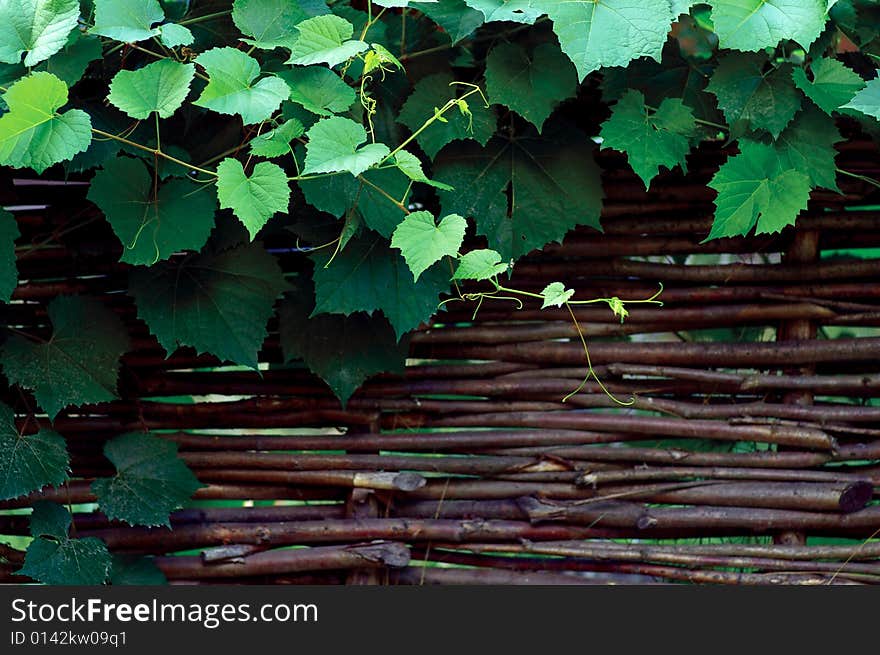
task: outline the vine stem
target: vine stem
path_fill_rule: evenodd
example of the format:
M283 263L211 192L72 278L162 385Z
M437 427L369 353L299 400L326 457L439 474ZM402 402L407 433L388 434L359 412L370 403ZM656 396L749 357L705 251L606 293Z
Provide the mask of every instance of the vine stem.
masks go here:
M217 176L216 172L205 169L179 159L161 151L159 148L152 148L102 130L96 128L92 128L92 132L106 138L112 139L155 155L182 166L216 178Z
M877 188L880 188L880 182L870 177L848 171L840 168L835 168L836 172L843 175L862 181L871 185Z

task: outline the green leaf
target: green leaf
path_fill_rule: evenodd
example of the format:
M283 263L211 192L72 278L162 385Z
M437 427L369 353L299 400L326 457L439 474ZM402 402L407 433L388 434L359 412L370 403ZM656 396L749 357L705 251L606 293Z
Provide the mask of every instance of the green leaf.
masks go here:
M843 140L832 118L814 106L810 105L803 110L778 138L774 144L782 168L798 170L809 176L812 187L823 187L840 192L836 180L837 170L835 159L837 153L834 144Z
M455 214L446 216L436 225L434 215L424 210L411 213L397 227L392 234L391 247L400 250L416 281L422 273L445 256L457 257L467 229L467 220Z
M15 241L20 235L16 220L12 214L0 208L0 303L8 303L18 283L15 248Z
M354 103L356 99L355 91L334 72L324 66L311 66L302 68L295 68L278 74L287 83L291 90L290 100L300 105L309 111L322 116L326 116L347 111Z
M453 276L455 280L486 280L506 272L510 265L502 262L501 256L498 252L488 249L472 250L460 257L458 266Z
M807 206L810 190L810 179L806 174L791 168L782 167L773 147L755 142L740 141L740 154L729 159L720 168L708 186L717 191L715 220L711 231L706 240L728 236L747 235L756 225L758 234L776 232L794 223L798 214Z
M577 89L577 74L570 61L555 44L547 43L538 45L530 55L519 44L505 43L492 48L486 59L486 91L490 102L505 105L533 124L540 132L545 121L560 102L574 95Z
M333 15L323 15L308 19L296 25L298 36L291 49L291 58L285 63L300 65L326 63L331 68L368 49L369 45L362 41L351 39L354 31L353 25L343 18Z
M678 165L686 172L686 157L690 150L691 139L696 135L696 126L692 112L680 99L665 98L654 113L646 108L644 97L640 91L630 89L613 107L611 116L602 126L600 134L603 140L602 148L612 148L626 153L630 165L648 188L652 179L658 174L660 165L670 169Z
M52 421L62 408L72 405L78 406L117 399L116 387L121 357L129 348L128 334L120 319L111 311L95 300L80 296L58 296L47 305L47 312L54 332L46 342L33 342L17 335L10 338L2 349L4 372L11 383L33 390L36 399Z
M100 509L111 519L117 519L132 525L157 526L163 525L170 528L169 516L171 511L181 508L202 485L191 471L177 455L177 444L146 433L133 432L116 437L106 443L103 453L115 466L117 472L113 477L96 479L90 487L98 498Z
M158 194L154 197L154 181L141 160L120 156L109 162L94 176L87 198L100 208L124 247L120 261L136 265L153 264L183 250L200 250L207 240L213 228L216 203L212 194L202 186L177 178L158 186Z
M36 70L50 72L60 79L70 88L82 78L90 62L103 58L100 38L84 34L75 29L70 35L64 48L45 62L36 67Z
M105 544L95 537L69 538L68 533L71 522L70 513L62 506L54 502L38 501L34 505L31 521L31 533L35 538L27 548L23 567L18 573L48 585L101 585L107 578L111 565L111 557Z
M77 153L86 150L91 142L91 124L89 116L82 110L72 109L60 114L56 111L68 101L68 92L65 83L48 72L36 72L15 82L3 95L3 99L9 108L8 112L0 116L0 164L20 168L31 167L38 173L59 162L71 159Z
M331 254L321 251L313 256L316 264L313 276L315 285L316 301L312 316L324 313L343 314L347 315L360 311L369 313L380 310L385 314L399 338L431 317L438 309L439 295L449 289L449 271L443 262L436 264L421 275L418 282L414 281L413 274L402 257L390 249L386 240L375 235L362 239L352 239L327 267Z
M58 486L67 480L70 463L65 441L60 435L53 431L42 429L36 433L25 435L16 426L13 410L0 402L0 500L19 497L41 489L47 485Z
M486 22L505 21L533 24L536 19L542 15L543 11L532 6L540 4L530 0L465 0L465 4L481 12L484 16Z
M454 108L443 116L443 120L435 121L417 136L416 141L432 160L442 148L453 141L472 139L484 146L496 130L497 116L490 108L486 108L480 100L469 103L471 117L463 115L459 110ZM397 120L414 132L422 127L424 123L434 115L437 109L456 96L452 74L444 72L427 76L417 83L413 92L405 102Z
M826 0L713 0L711 18L722 48L744 51L756 51L774 47L781 41L790 39L795 41L804 48L808 48L823 30L826 20Z
M251 153L258 156L270 158L286 155L292 153L290 144L292 140L304 135L304 128L301 122L296 119L290 119L269 132L259 135L250 141Z
M313 305L311 288L286 295L279 311L279 333L285 361L302 359L308 368L326 382L344 406L354 392L371 376L384 372L403 373L409 348L408 339L399 342L387 319L381 314L369 315L360 311L347 316L335 314L322 314L309 318Z
M443 0L443 2L430 3L426 2L410 2L411 7L420 11L429 17L445 31L454 45L471 35L484 21L484 16L482 12L470 7L462 0Z
M290 197L290 192L286 172L274 163L262 162L256 164L250 176L246 175L241 163L233 158L225 158L217 168L217 191L221 208L231 209L236 217L240 219L253 239L266 223L277 212L287 213Z
M423 183L438 189L449 191L454 190L451 186L429 179L423 171L421 162L417 156L405 150L401 150L396 153L394 157L395 163L399 170L405 174L411 181Z
M185 46L192 45L195 39L193 34L187 27L172 23L165 23L159 27L160 33L159 37L162 44L168 48L174 48L180 46Z
M32 67L60 51L67 43L69 34L76 27L80 11L79 0L7 0L0 3L0 62L15 64L21 62L21 55L26 53L23 64L27 67Z
M762 71L767 58L762 55L739 54L723 57L705 90L715 95L727 122L736 129L737 122L749 130L764 129L776 138L788 124L801 106L801 96L794 86L790 75L784 67L766 73Z
M550 307L561 307L571 299L574 294L574 290L565 288L564 284L560 282L552 282L545 287L541 293L543 300L542 309Z
M207 71L210 81L196 101L192 104L210 109L222 114L240 115L246 125L263 121L270 117L290 94L290 89L284 81L274 76L268 76L254 82L261 72L259 63L251 57L235 48L223 47L209 50L201 54L195 61Z
M318 122L307 131L308 140L303 175L347 171L356 176L383 160L389 153L388 147L380 142L361 146L367 139L367 134L363 126L349 119L341 117L329 117Z
M157 112L160 118L169 118L182 104L189 92L196 68L191 64L185 64L168 59L156 61L134 71L122 70L117 73L110 84L109 102L133 118L142 120L148 118L152 112Z
M625 66L638 57L648 57L660 61L662 49L667 37L673 17L668 0L569 0L563 3L552 0L532 0L530 5L547 14L553 22L553 28L558 37L562 49L574 63L581 81L590 73L604 66Z
M830 58L820 58L813 61L810 67L813 75L813 81L808 80L805 69L801 68L795 68L792 73L793 80L797 88L801 91L826 113L830 115L841 107L852 101L853 97L867 85L861 77L838 60Z
M853 98L853 99L842 107L855 110L879 120L880 120L880 77L869 81L863 90L859 91Z
M580 131L562 126L547 127L542 138L532 132L512 137L496 136L485 149L470 143L448 146L435 161L435 178L454 186L455 192L439 192L443 213L454 213L476 219L477 233L487 236L489 247L499 252L505 260L518 258L553 241L561 241L568 231L579 224L601 229L599 217L603 195L599 170L591 157L591 142Z
M160 30L151 26L164 20L165 16L158 0L94 0L95 24L89 31L92 33L128 43L146 40L158 35Z
M113 554L110 576L110 584L118 586L128 585L133 586L154 586L167 584L167 579L160 569L156 566L154 558L146 556L136 556L120 554Z
M136 299L138 313L166 351L171 353L181 346L191 346L199 353L212 353L223 361L230 361L256 369L258 364L257 354L266 336L266 325L272 314L275 300L287 287L282 272L273 256L266 252L260 243L256 242L216 253L205 253L174 263L161 263L148 269L140 268L132 271L128 292Z
M232 19L238 29L250 38L242 38L243 41L258 48L270 50L280 46L290 48L295 40L295 26L310 16L302 10L297 1L287 0L236 0L233 4Z

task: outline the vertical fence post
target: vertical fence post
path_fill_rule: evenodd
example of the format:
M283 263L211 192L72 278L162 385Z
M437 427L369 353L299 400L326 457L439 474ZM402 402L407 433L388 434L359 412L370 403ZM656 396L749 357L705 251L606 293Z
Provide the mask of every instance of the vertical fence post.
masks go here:
M353 488L346 499L345 513L347 518L362 519L381 517L380 506L374 492L368 489ZM377 568L352 569L346 578L346 585L376 585L381 583L380 572ZM347 434L377 434L380 430L380 416L376 415L375 420L371 420L368 426L354 425L349 427ZM379 454L378 449L375 454Z

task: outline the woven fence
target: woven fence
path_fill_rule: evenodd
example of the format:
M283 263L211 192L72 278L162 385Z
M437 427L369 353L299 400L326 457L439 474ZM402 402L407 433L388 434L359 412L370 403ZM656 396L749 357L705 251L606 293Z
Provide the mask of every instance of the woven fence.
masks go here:
M73 504L76 535L101 537L113 553L151 554L169 581L316 584L560 584L692 582L734 584L876 583L880 576L880 506L874 500L880 474L880 305L880 258L835 256L832 251L880 247L880 218L870 207L872 187L855 178L841 178L842 194L818 191L796 227L779 234L699 243L711 228L712 194L705 184L724 152L702 151L687 176L660 176L649 193L614 156L605 156L604 235L586 229L515 264L512 281L521 289L538 292L551 281L562 280L581 297L646 298L664 284L663 307L635 305L624 323L599 305L574 310L599 379L630 406L620 407L592 380L564 404L561 400L581 383L587 366L579 335L565 309L541 310L538 303L486 302L474 318L474 306L452 301L413 337L405 375L373 377L343 408L325 385L301 366L283 366L275 322L261 354L261 372L232 367L184 349L168 357L135 314L114 237L81 242L69 226L103 219L85 197L86 181L4 179L0 201L13 209L21 231L20 285L1 317L6 325L34 332L48 329L44 304L61 293L82 293L99 299L126 320L134 348L124 359L118 402L62 412L54 424L72 454L73 479L65 486L1 504L0 537L28 534L28 516L19 510L42 498ZM190 506L171 515L173 529L129 527L90 510L90 479L113 472L101 449L108 439L131 430L150 430L178 443L181 456L204 484ZM842 146L837 165L855 173L879 174L874 144L857 138ZM282 236L265 239L288 272L302 269L306 260ZM2 546L0 578L17 582L22 551ZM48 424L23 395L2 399L17 409L20 422Z

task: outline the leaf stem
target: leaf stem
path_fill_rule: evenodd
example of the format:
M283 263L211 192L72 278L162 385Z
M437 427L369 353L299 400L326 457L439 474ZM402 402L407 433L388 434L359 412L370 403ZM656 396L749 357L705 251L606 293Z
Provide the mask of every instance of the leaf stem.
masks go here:
M158 156L189 169L194 170L212 177L217 177L217 173L184 161L163 152L157 148L148 147L130 140L96 128L92 128L92 132L106 138L112 139L133 147Z
M184 20L177 22L178 25L183 26L200 23L217 18L223 17L232 13L231 9L223 11L207 14L189 19Z
M836 172L845 176L860 180L873 186L880 189L880 182L870 177L848 171L840 168L835 168Z

